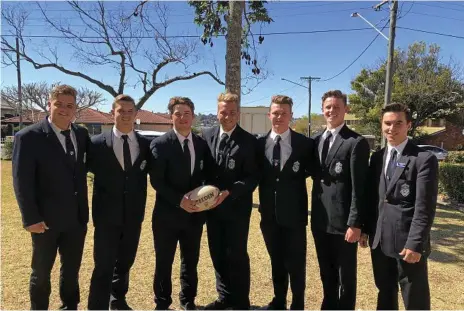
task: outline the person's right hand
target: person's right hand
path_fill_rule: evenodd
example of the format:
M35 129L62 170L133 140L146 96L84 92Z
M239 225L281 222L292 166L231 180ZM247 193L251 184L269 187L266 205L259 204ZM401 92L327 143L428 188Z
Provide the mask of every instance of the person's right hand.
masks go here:
M189 199L189 196L190 192L186 194L185 194L180 203L180 207L189 213L192 213L197 211L197 208L194 201Z
M43 221L29 226L25 228L28 232L35 233L43 233L50 228L46 225Z

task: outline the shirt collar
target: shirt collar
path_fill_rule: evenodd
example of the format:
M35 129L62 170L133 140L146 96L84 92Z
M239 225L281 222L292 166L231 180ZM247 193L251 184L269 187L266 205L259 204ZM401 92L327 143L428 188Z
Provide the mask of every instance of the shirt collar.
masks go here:
M342 124L335 128L328 130L330 129L326 129L326 130L323 135L325 139L326 136L327 138L328 132L332 132L331 133L333 137L337 135L338 135L338 134L345 124L346 123L342 123Z
M190 143L191 141L193 144L192 137L192 132L190 131L187 137L185 137L178 132L174 127L173 129L178 139L182 146L183 144L185 139L188 139Z
M62 133L60 132L64 130L62 130L51 121L50 117L47 117L47 119L53 130L57 135ZM70 127L69 125L68 130L72 130L71 125Z
M389 144L387 144L387 148L388 154L390 154L392 149L396 149L398 155L402 155L403 152L405 147L408 142L408 138L406 138L403 142L396 146L392 146Z
M281 139L281 140L285 140L289 137L290 133L290 129L287 129L284 133L280 134L278 134L272 130L271 129L270 137L274 142L275 140L277 135L280 135Z
M226 133L230 138L235 129L237 125L235 125L233 129L227 132L224 131L222 127L223 126L220 126L220 130L219 137L221 137L223 133Z
M116 126L113 126L113 132L114 136L120 139L122 138L122 135L128 135L129 142L130 141L135 141L136 139L135 132L133 130L126 134L123 133L116 128Z

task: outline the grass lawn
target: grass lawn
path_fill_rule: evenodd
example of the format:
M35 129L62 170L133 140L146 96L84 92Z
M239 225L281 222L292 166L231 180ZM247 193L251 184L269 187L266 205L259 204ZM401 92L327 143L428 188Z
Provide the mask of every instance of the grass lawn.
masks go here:
M0 309L29 309L29 298L28 289L31 254L31 236L22 228L19 210L17 206L12 187L11 162L2 160L1 167L1 294ZM429 275L433 309L464 309L464 214L453 210L437 208L437 216L433 229L433 250L429 262ZM137 257L132 271L128 302L134 309L154 309L152 284L153 280L155 257L151 227L151 215L154 204L154 191L150 187L145 220ZM273 296L270 262L259 227L259 213L255 208L252 215L248 249L251 263L251 304L258 306L267 304ZM373 280L369 250L361 248L358 253L358 275L357 308L364 309L374 309L376 305L376 290ZM216 298L214 271L209 254L206 236L204 231L199 268L199 289L196 303L200 305L205 305ZM313 239L308 229L308 241L306 309L319 309L322 297L321 285ZM90 222L80 274L81 296L80 308L84 310L87 306L88 291L93 265L92 251L93 243L93 227ZM50 308L55 309L59 307L58 283L59 259L57 259L52 274L52 291ZM178 308L179 276L179 252L177 252L176 260L173 266L173 308ZM259 202L255 192L255 203ZM308 179L308 188L312 184Z

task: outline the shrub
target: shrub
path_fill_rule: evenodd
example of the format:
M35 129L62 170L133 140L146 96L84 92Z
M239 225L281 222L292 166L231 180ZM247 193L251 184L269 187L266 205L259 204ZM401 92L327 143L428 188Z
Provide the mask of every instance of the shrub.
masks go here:
M13 142L11 141L5 141L1 147L1 158L4 160L10 160L12 159L13 147Z
M439 171L439 191L449 196L449 198L456 201L460 203L464 203L464 164L448 163L441 163Z
M449 151L447 156L445 162L451 163L455 163L464 164L464 151Z

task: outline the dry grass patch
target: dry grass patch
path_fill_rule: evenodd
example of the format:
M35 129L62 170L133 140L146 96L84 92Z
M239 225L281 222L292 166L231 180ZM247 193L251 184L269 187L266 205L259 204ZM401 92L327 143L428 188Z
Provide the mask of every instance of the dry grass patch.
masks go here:
M2 161L2 171L1 250L1 298L0 309L29 309L28 284L29 280L31 253L31 243L29 234L22 229L19 211L13 193L11 171L11 162ZM441 208L437 209L437 216L433 231L434 250L429 261L429 269L432 297L432 308L437 309L464 309L464 255L464 214L460 212ZM154 192L150 187L145 220L137 258L131 276L130 290L127 298L130 305L137 309L149 310L154 308L152 284L155 258L151 225L151 215L154 204ZM251 301L253 305L263 305L269 302L273 294L270 262L259 227L259 212L254 208L251 221L249 241L249 250L251 265ZM358 288L357 309L374 309L376 301L376 290L373 280L369 250L360 249L358 255ZM199 268L199 287L197 305L204 305L216 298L214 271L209 254L205 230L203 235ZM312 236L308 228L307 287L306 309L319 309L322 295L317 260ZM93 245L93 227L90 223L86 242L80 276L81 294L81 309L86 309L90 277L93 267L92 249ZM58 259L52 273L52 283L51 308L55 309L59 307L58 283L59 261ZM173 308L178 308L179 276L179 250L173 268ZM257 192L253 200L258 203Z

